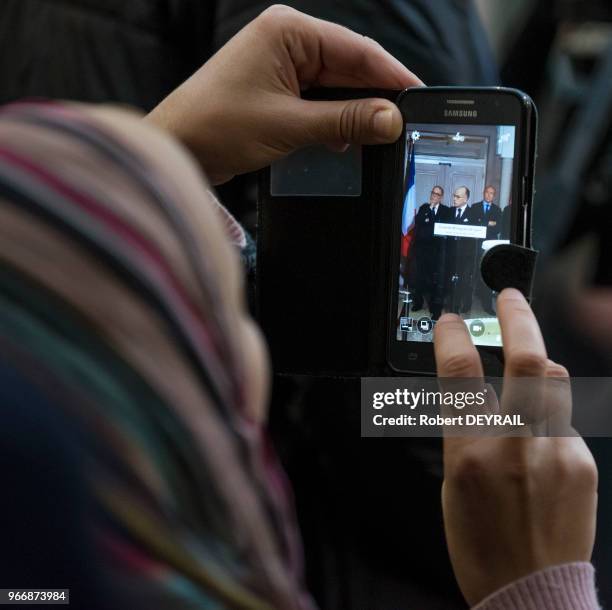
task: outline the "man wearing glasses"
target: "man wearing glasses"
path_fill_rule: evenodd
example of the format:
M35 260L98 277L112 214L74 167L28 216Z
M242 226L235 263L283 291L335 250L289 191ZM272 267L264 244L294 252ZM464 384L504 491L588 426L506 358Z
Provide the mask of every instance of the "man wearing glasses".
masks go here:
M414 263L416 267L415 284L412 291L413 301L413 312L422 309L426 299L432 320L437 320L441 314L444 298L444 275L443 271L445 238L434 236L434 226L436 222L450 222L451 209L441 203L444 195L444 190L442 186L434 185L431 191L428 203L422 203L415 217L415 229L414 248L415 256Z

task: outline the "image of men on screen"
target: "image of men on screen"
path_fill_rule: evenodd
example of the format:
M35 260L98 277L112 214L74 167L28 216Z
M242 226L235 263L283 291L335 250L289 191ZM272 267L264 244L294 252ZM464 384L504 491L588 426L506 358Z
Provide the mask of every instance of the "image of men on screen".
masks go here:
M436 320L445 312L457 313L463 318L475 343L482 345L501 345L501 333L495 313L496 294L484 284L480 272L480 260L487 249L510 238L510 231L515 135L515 127L511 125L447 124L406 124L406 159L401 220L401 239L396 338L400 341L431 341Z

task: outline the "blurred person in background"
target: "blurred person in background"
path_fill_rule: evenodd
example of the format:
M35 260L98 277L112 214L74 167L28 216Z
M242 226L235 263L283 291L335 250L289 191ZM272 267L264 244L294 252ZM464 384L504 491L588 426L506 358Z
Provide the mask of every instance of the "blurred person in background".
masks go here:
M495 44L504 84L519 87L532 96L540 110L539 143L534 204L533 237L535 246L540 252L535 283L533 306L549 348L550 357L564 364L573 377L612 377L612 343L609 322L612 318L612 262L608 245L612 213L612 5L605 0L541 1L516 3L516 25L501 28L502 20L498 20L499 37ZM606 574L612 573L612 527L606 516L612 511L612 440L604 438L586 439L598 463L600 480L598 529L593 561L597 569ZM604 608L612 604L612 581L605 579L600 584L600 594ZM502 10L505 16L507 3L482 3L486 5L485 22ZM601 396L601 410L608 410L610 397Z

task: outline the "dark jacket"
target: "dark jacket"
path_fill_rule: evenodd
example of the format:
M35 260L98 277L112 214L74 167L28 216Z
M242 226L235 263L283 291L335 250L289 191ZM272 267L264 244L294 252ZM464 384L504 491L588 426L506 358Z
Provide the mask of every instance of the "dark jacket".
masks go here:
M284 0L283 3L316 17L333 21L374 39L423 79L427 85L499 85L498 72L488 40L474 3L470 0L354 0L348 2L339 0ZM274 3L269 1L235 0L227 0L218 3L215 46L223 44L260 11Z
M3 0L0 21L0 38L3 49L0 55L0 103L24 97L50 97L95 102L122 102L147 110L153 107L209 57L213 50L212 39L214 3L184 0Z
M448 206L439 204L436 214L431 209L429 203L423 203L419 208L415 217L415 247L418 249L423 247L427 248L435 246L434 227L436 222L450 222L452 211Z
M446 256L446 271L448 275L458 273L466 277L471 277L473 274L476 257L478 249L479 240L467 237L447 237ZM446 222L451 224L472 225L480 225L480 219L478 215L474 213L473 206L467 206L459 220L455 218L456 209L450 208Z
M255 2L251 0L129 0L2 0L0 33L3 49L0 55L0 103L24 97L56 97L95 102L108 101L128 103L148 111L194 71L243 26L273 2ZM326 0L288 1L284 2L310 14L335 21L376 39L429 84L497 85L497 74L481 23L472 2L412 0L353 0L350 4Z
M498 205L492 202L489 207L488 213L485 213L484 204L484 200L471 205L471 211L472 215L476 220L477 224L487 227L486 239L500 239L499 235L502 229L502 212Z

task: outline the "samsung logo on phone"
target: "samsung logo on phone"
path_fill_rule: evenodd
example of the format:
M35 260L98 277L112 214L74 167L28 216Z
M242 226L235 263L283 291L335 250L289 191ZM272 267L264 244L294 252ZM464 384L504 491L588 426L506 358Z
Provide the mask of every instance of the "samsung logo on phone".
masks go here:
M454 110L444 109L444 117L449 117L460 118L465 117L476 118L478 115L478 111L474 110Z

